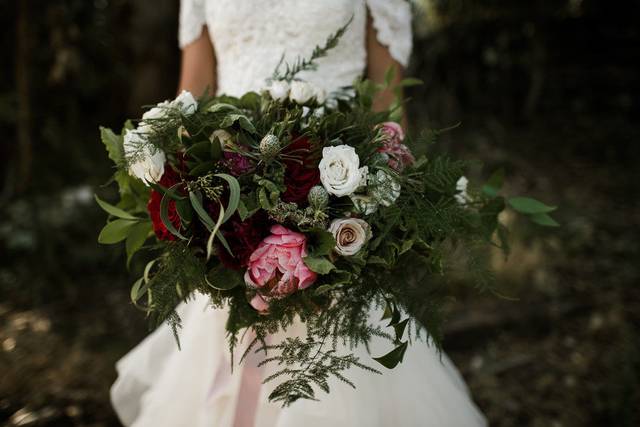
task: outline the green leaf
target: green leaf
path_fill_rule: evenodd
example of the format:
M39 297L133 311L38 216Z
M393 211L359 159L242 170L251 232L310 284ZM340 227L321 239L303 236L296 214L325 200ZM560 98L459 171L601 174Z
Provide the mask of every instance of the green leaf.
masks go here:
M222 121L220 124L220 128L227 128L232 126L237 122L241 128L251 133L256 133L256 129L249 119L245 115L241 114L228 114Z
M176 201L176 210L181 219L182 223L189 223L192 221L193 213L191 205L186 199Z
M272 205L264 187L261 187L258 191L258 199L261 207L265 210L271 210L273 206Z
M249 212L246 206L242 200L240 200L238 205L238 209L237 210L240 217L240 219L243 223L249 216Z
M526 197L514 197L507 200L508 204L515 210L521 213L528 214L533 214L548 213L553 211L558 208L553 206L548 206L541 202L535 199Z
M319 274L323 274L323 275L328 273L336 267L327 259L323 257L312 257L308 256L303 258L305 265L311 270Z
M305 233L307 237L307 246L308 256L313 257L322 257L331 254L336 245L335 239L332 233L322 229L315 228Z
M98 242L102 244L114 244L126 239L129 232L131 228L139 222L131 220L123 219L117 219L108 223L107 223L100 233L98 238Z
M203 161L210 158L211 152L211 147L212 143L209 141L202 141L196 143L192 145L186 150L186 154L190 156L194 157L201 161Z
M239 111L239 110L236 106L226 103L218 103L209 107L207 110L208 111L212 113L215 113L229 111Z
M145 282L143 276L135 281L131 288L130 294L130 298L133 304L137 305L138 300L147 292L148 286Z
M249 92L245 94L240 98L240 103L242 107L251 110L258 110L262 99L258 93L254 92Z
M202 198L201 194L198 192L189 192L189 198L193 207L201 221L210 232L215 228L215 223L204 209L201 202Z
M225 209L220 202L220 210L218 219L208 239L207 244L207 254L206 259L208 261L213 253L213 245L215 236L219 233L219 229L223 222L225 214Z
M106 202L102 200L96 195L94 195L96 201L102 209L111 215L119 218L133 220L138 220L138 218L121 209Z
M216 165L216 161L204 161L206 162L199 163L194 167L189 170L189 175L194 176L199 176L204 175L210 172L214 169Z
M242 273L237 271L226 268L220 265L207 272L206 279L207 283L213 288L218 290L227 291L235 288L244 285L244 281Z
M399 86L404 87L409 87L416 86L424 84L422 80L415 78L404 78L399 84Z
M396 70L395 66L391 65L387 69L385 73L384 81L385 87L389 88L396 74L395 72Z
M119 167L123 162L124 157L123 144L123 137L115 134L111 129L103 127L99 127L100 131L101 139L107 150L109 158Z
M163 195L161 200L160 207L160 217L162 222L169 232L182 240L189 240L182 235L179 231L173 224L170 219L168 213L170 198L168 192ZM169 190L174 190L182 184L176 184Z
M405 341L400 345L390 352L383 356L375 358L376 357L372 358L382 365L389 369L395 368L403 359L405 353L409 343Z
M553 227L557 227L561 225L557 222L550 216L546 213L540 213L538 214L533 214L529 216L532 222L544 226Z
M215 176L228 182L230 192L229 196L229 200L224 217L221 223L224 223L235 213L238 208L240 200L240 193L241 189L238 180L234 177L230 175L222 173L215 174Z
M131 260L134 254L143 246L149 235L152 230L152 223L149 221L142 221L133 226L129 232L125 244L127 256L127 266L129 266Z

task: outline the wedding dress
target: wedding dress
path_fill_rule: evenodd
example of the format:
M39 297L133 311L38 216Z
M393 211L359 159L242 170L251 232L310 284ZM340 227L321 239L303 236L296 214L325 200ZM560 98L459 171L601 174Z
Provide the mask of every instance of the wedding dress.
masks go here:
M183 324L180 334L181 347L179 351L169 326L162 325L117 363L118 378L111 390L112 404L124 425L139 427L184 426L189 427L236 427L252 425L263 427L292 427L349 426L353 427L416 426L450 427L484 426L486 421L469 397L465 384L446 356L423 341L414 342L407 351L403 362L391 371L377 365L384 373L376 375L354 367L344 375L357 385L355 390L343 382L332 380L330 395L318 390L319 401L301 400L286 408L268 401L268 395L274 384L259 385L269 368L257 369L256 355L231 371L229 352L225 334L226 311L211 309L205 296L198 294L178 308ZM194 41L206 25L213 42L217 61L218 93L238 96L252 90L261 90L284 53L285 61L292 63L299 56L305 57L353 16L353 21L338 46L318 62L318 69L300 76L330 92L348 84L364 72L366 60L365 39L368 13L371 17L379 40L399 63L406 65L411 49L411 26L410 3L405 0L181 0L179 40L182 47ZM355 351L363 363L374 366L371 356L379 356L391 350L390 343L382 339L373 339L370 355L361 345ZM286 336L303 333L303 325L299 324L271 339L274 344ZM377 322L381 314L370 313L371 322Z

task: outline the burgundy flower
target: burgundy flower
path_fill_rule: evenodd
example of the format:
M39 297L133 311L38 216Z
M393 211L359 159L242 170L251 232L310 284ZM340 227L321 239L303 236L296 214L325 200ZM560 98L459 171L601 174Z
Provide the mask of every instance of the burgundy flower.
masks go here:
M287 158L283 161L286 167L285 174L285 180L286 190L281 197L283 201L296 203L304 206L307 202L307 196L311 188L320 183L320 176L318 166L319 158L311 150L312 147L309 139L305 137L300 137L284 149L282 153L294 158Z
M223 153L224 159L224 163L229 169L232 175L239 176L244 174L252 170L253 166L250 160L245 156L239 153L226 151Z
M264 211L261 210L256 213L242 222L237 214L232 216L228 222L223 225L221 231L228 243L233 253L232 257L220 243L218 247L219 258L225 267L237 270L241 269L247 266L251 255L267 235L269 235L269 229L272 224Z
M163 194L155 190L151 190L150 198L147 207L151 219L154 232L159 240L167 240L174 241L176 238L165 226L160 217L160 206ZM166 164L164 173L158 184L164 188L168 188L180 182L180 177L169 164ZM180 217L177 212L174 200L170 200L168 204L168 218L175 228L179 230L181 225Z
M403 142L405 136L404 131L400 125L394 122L386 122L379 125L380 132L383 136L383 145L377 150L380 152L388 155L389 158L388 163L389 167L400 172L407 166L411 165L415 162L415 158L408 147Z

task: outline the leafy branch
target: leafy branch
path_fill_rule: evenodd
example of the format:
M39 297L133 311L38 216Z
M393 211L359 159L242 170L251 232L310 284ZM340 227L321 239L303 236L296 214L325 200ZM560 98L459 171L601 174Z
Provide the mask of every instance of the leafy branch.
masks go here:
M283 54L272 76L272 80L278 81L279 80L290 81L294 80L299 73L305 71L314 70L318 67L316 61L321 58L327 56L328 52L336 47L355 17L351 16L345 25L340 28L334 33L329 36L323 46L316 46L313 51L310 57L306 58L298 57L293 65L286 64L286 69L282 75L280 69L283 64L285 56Z

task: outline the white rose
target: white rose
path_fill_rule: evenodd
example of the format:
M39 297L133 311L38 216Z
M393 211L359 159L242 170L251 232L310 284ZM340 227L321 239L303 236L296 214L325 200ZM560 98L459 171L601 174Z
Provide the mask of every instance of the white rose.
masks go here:
M289 95L289 89L290 89L288 81L273 81L267 90L272 99L281 102L285 101Z
M329 230L333 235L336 241L335 251L340 255L345 256L352 256L359 252L371 237L370 225L363 220L355 218L335 219L330 225Z
M464 175L456 182L456 188L457 194L453 195L455 199L459 204L464 205L471 201L471 199L467 192L468 184L468 180Z
M156 106L145 112L142 117L142 120L149 120L153 121L154 120L166 118L167 114L167 108L171 108L170 107L169 103L165 101L165 102L160 103Z
M187 116L195 113L198 107L198 103L194 97L189 91L183 90L175 99L175 100L171 102L171 106L180 109L183 115Z
M326 92L323 88L316 86L315 87L315 92L314 96L318 104L323 104L326 100L327 96Z
M323 185L327 192L339 196L346 196L355 192L357 188L365 184L368 170L366 166L361 168L359 166L359 158L353 147L346 145L339 145L341 146L327 147L323 148L322 158L319 164L320 178Z
M123 145L125 157L130 161L129 174L138 178L143 181L148 187L151 183L157 183L162 177L164 173L164 166L166 159L164 152L162 150L152 147L147 141L142 133L138 130L127 130L124 136L124 143Z
M293 81L291 84L289 97L293 101L301 105L306 103L310 101L316 94L316 90L314 86L308 82L298 81Z

